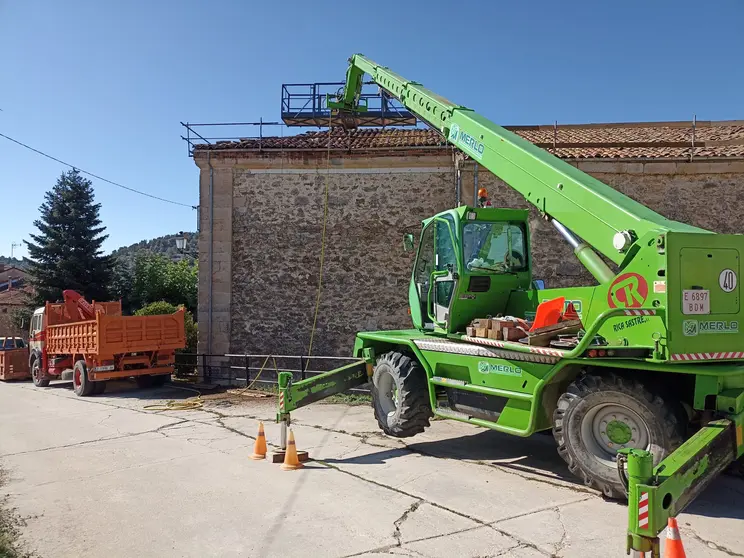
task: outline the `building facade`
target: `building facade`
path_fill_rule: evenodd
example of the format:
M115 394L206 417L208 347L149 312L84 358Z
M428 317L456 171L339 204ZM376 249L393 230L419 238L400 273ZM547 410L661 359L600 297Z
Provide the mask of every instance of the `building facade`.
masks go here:
M12 266L7 266L0 263L0 337L5 336L19 336L25 339L29 335L25 328L18 327L14 320L14 314L27 306L26 300L31 288L28 283L28 276L25 270Z
M408 289L414 254L403 252L403 234L418 231L422 219L459 204L472 204L476 187L486 187L495 206L530 208L534 277L545 281L547 287L592 284L593 280L573 256L569 247L524 199L495 176L446 144L437 132L426 130L331 130L286 137L251 139L198 146L192 154L200 172L199 296L199 352L217 355L226 353L307 354L313 330L312 354L348 356L356 330L409 328ZM744 122L698 122L694 128L688 123L674 123L515 127L513 131L669 218L721 233L744 232L738 209L744 206ZM320 297L318 291L321 258L323 267Z

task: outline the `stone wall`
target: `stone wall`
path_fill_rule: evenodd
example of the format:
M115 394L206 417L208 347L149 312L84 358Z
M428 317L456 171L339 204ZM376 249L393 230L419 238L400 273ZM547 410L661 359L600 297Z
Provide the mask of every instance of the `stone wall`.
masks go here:
M301 152L279 154L232 153L198 154L195 160L201 169L201 196L199 352L207 352L209 346L208 291L209 217L208 189L210 163L214 190L214 241L213 246L211 352L298 354L307 353L316 302L326 179L329 195L323 286L312 354L349 355L355 331L409 327L407 292L413 256L403 252L402 239L404 232L417 232L421 219L453 206L455 198L455 172L449 150L400 155L395 153L349 154L332 159L329 168L325 153ZM577 166L667 217L719 232L742 232L738 211L744 197L744 162L621 162L585 161ZM549 287L594 283L556 232L533 212L531 216L535 277L544 279ZM479 185L487 187L496 206L528 207L521 197L484 169L479 169ZM462 203L473 203L473 174L471 161L463 167Z
M308 161L292 169L234 168L231 351L259 353L307 354L315 311L322 244L324 194L328 186L328 207L322 290L312 354L348 355L354 333L359 330L399 328L409 325L407 294L413 256L404 252L402 240L405 232L417 230L420 220L454 204L453 172L448 159L433 157L401 159L391 158L356 159L347 166L342 159L327 172L324 160Z

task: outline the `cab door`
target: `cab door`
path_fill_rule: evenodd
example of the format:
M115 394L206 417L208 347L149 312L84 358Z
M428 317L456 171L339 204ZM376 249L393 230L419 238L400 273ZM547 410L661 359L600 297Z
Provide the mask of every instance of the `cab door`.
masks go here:
M451 312L458 279L459 260L458 259L455 221L451 215L447 214L429 221L423 229L413 273L413 279L409 296L414 324L424 330L449 329Z
M31 319L29 331L29 345L32 352L36 351L40 353L44 348L43 322L44 314L41 312L35 312Z
M436 218L430 226L434 227L434 245L435 250L434 269L431 275L431 288L429 294L429 307L431 311L430 317L437 326L445 330L449 329L450 316L453 300L453 295L456 291L458 276L457 254L453 219L448 215L440 218Z

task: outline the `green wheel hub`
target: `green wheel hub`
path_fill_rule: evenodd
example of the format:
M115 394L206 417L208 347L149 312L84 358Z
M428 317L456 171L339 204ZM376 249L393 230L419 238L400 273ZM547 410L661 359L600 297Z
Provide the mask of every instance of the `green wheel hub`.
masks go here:
M613 443L621 445L627 444L632 438L633 433L630 426L629 426L624 422L617 420L612 420L607 424L606 429L607 436Z

